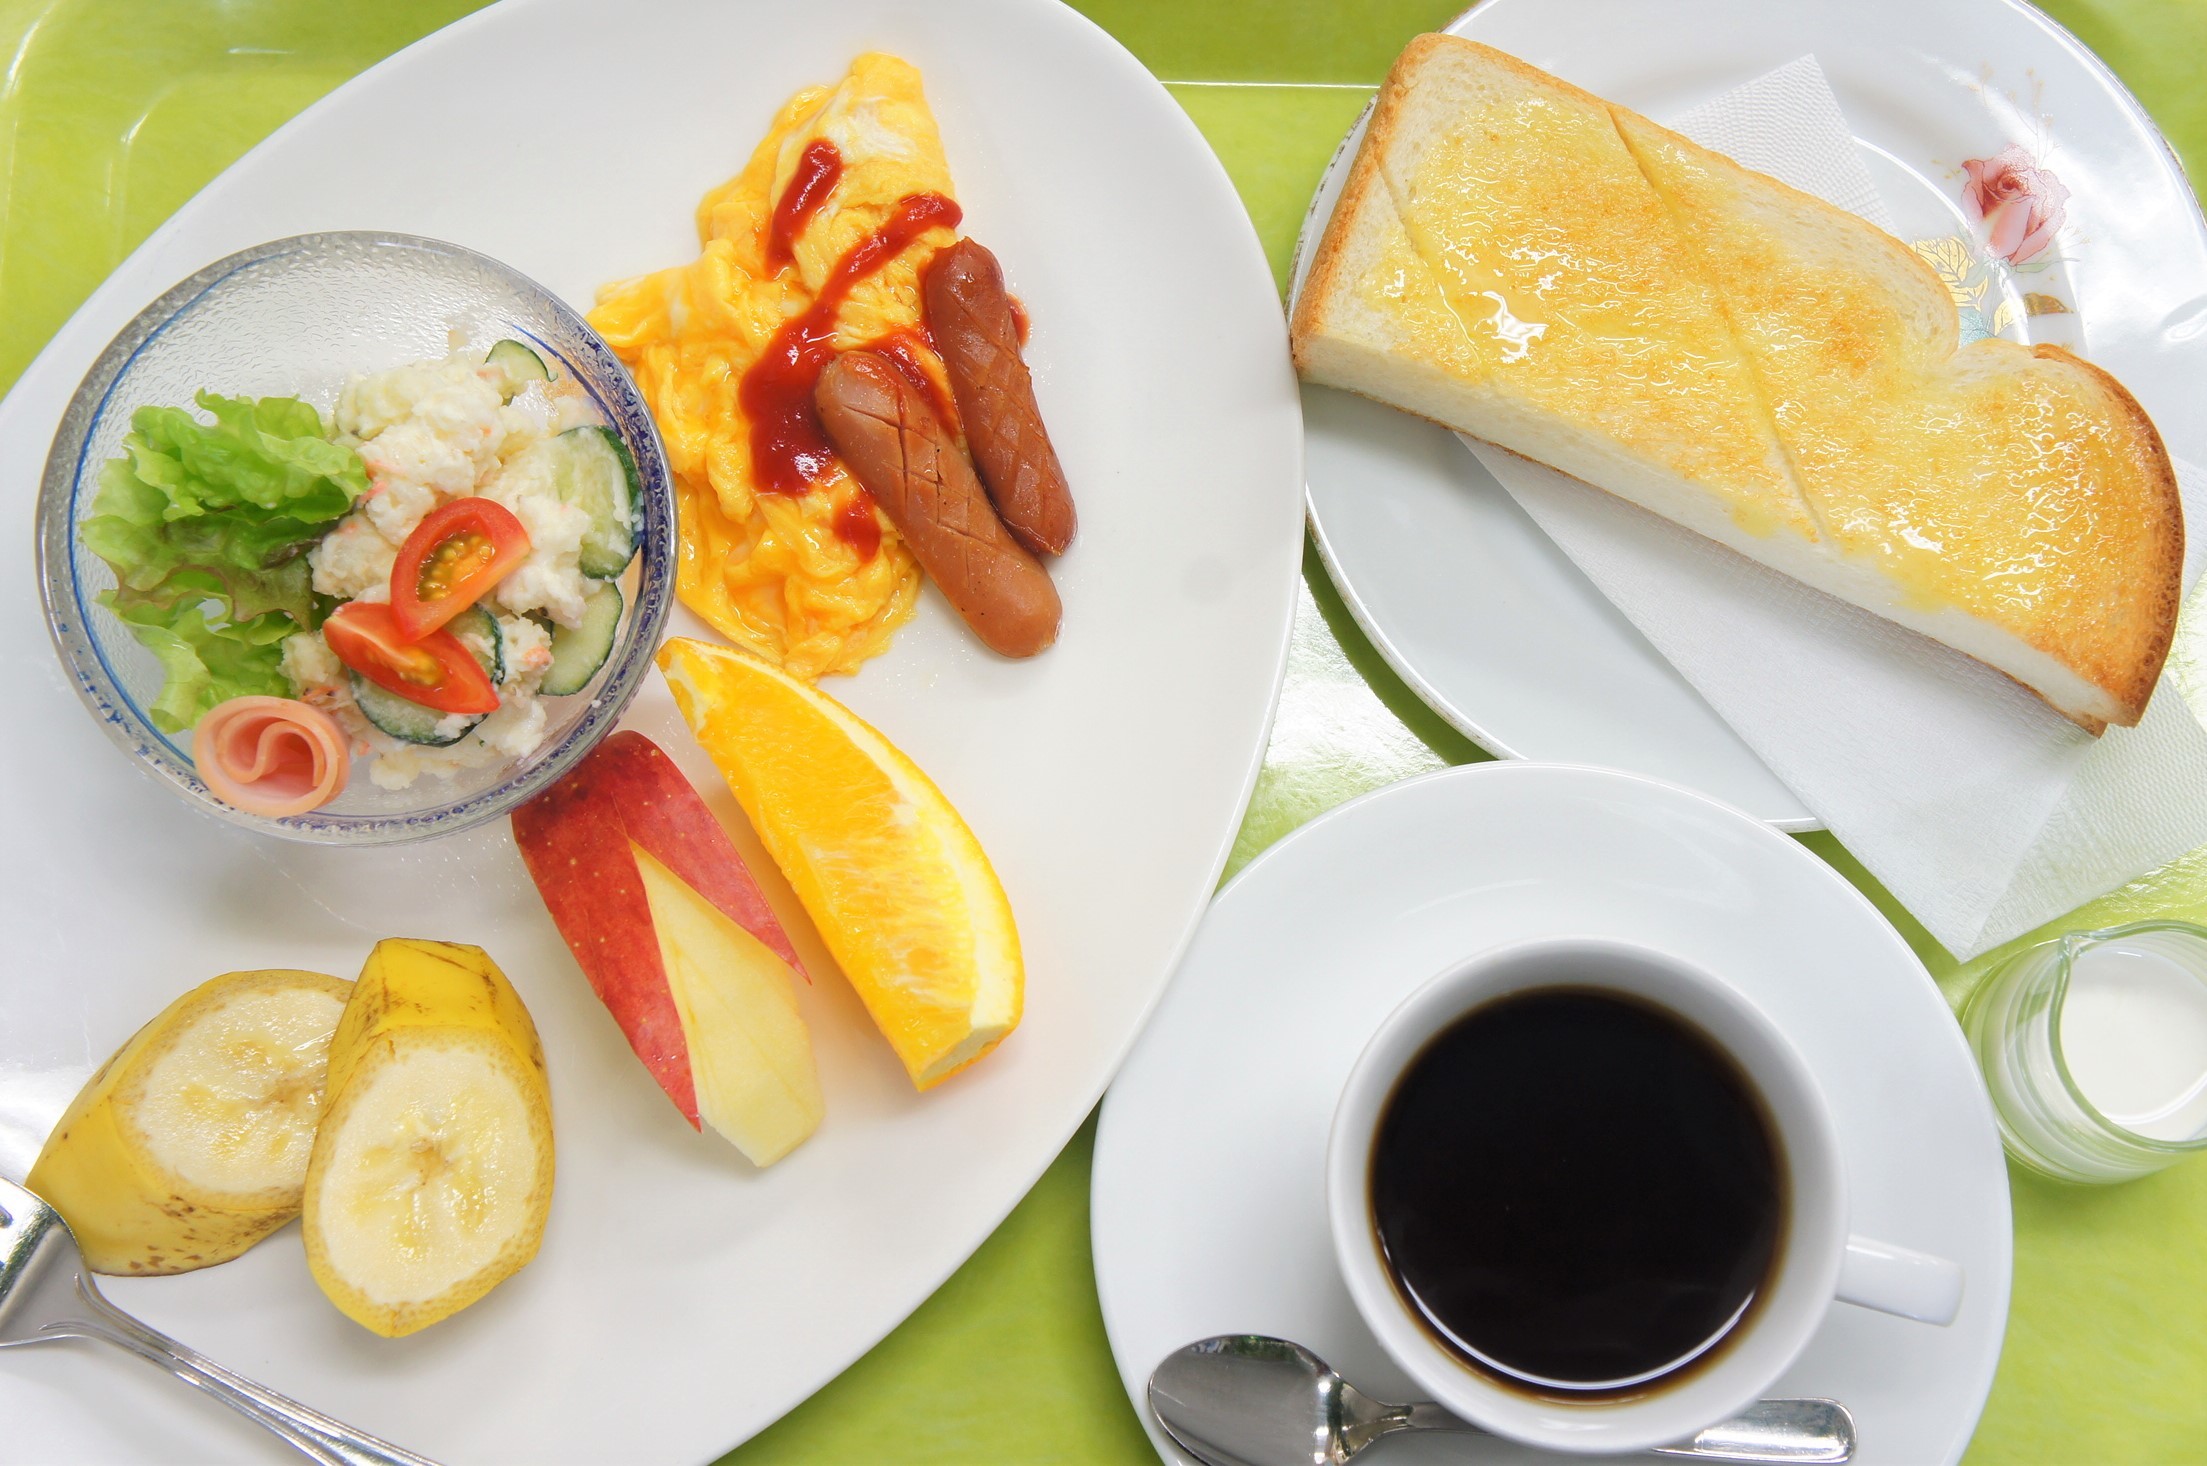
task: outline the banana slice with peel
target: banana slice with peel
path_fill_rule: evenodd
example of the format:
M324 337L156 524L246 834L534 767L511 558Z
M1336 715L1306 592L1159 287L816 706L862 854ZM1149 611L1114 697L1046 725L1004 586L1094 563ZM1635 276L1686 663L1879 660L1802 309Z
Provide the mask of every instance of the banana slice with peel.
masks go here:
M307 1170L302 1227L310 1269L327 1296L348 1316L380 1336L407 1335L467 1307L528 1262L538 1250L554 1183L554 1148L546 1069L535 1027L517 994L488 956L475 946L393 938L377 944L356 984L330 1048L328 1099Z
M353 985L334 977L291 969L229 973L194 988L149 1022L94 1074L56 1125L26 1183L63 1213L95 1272L171 1275L233 1259L298 1214L322 1100L330 1039Z

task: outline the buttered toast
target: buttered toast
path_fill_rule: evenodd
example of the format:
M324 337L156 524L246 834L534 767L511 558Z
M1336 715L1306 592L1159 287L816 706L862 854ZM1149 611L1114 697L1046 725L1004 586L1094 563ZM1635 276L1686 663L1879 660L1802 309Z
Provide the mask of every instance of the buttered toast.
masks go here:
M1576 476L1825 591L1957 648L2018 680L2087 729L2138 721L2173 635L2182 561L2182 518L2169 460L2148 418L2114 379L2059 349L1985 339L1962 346L1952 299L1927 265L1881 230L1489 48L1450 36L1416 39L1392 70L1293 313L1293 352L1304 377L1389 402Z

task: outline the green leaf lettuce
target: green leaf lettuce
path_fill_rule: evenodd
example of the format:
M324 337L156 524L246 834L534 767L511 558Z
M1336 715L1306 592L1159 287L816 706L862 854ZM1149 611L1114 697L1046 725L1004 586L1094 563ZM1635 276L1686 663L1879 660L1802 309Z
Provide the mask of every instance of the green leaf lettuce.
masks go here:
M148 710L153 723L166 733L188 729L220 703L245 695L293 696L297 691L282 669L282 641L302 629L285 614L271 613L241 622L211 622L199 604L165 608L146 604L120 605L110 596L108 604L161 663L165 676L163 688Z
M366 489L366 470L356 451L328 440L317 410L295 398L233 398L202 391L194 400L215 420L208 424L183 408L148 406L134 412L122 455L106 463L80 537L114 571L118 587L100 598L162 662L169 678L151 714L166 731L180 731L221 700L248 692L292 693L279 668L282 637L317 624L306 552Z

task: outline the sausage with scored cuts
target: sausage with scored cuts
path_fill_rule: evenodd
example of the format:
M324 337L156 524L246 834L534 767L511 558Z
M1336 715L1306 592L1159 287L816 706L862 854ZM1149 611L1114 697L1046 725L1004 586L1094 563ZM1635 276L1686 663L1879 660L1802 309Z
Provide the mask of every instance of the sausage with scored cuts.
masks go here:
M895 525L921 566L983 642L1003 655L1024 659L1054 643L1062 614L1059 597L1043 566L1011 536L991 505L971 463L928 401L889 358L864 350L842 353L821 372L814 400L825 434L848 468Z
M924 279L926 320L933 343L944 363L974 463L1007 529L1025 548L1038 555L1062 554L1074 536L1076 520L1070 489L1042 419L1001 268L991 252L971 239L961 239L931 260Z

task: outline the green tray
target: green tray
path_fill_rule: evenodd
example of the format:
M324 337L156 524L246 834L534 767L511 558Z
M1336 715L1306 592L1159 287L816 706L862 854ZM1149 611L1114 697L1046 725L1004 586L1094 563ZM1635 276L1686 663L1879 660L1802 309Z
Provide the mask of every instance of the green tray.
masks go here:
M392 51L477 7L468 0L0 0L0 375L3 389L99 281L157 224L246 149L311 101ZM1106 1347L1089 1263L1087 1185L1093 1124L1082 1131L995 1235L907 1323L821 1393L727 1459L736 1463L1134 1463L1153 1459ZM2113 1189L2067 1189L2013 1171L2016 1235L2014 1301L2005 1357L1969 1460L1972 1464L2207 1462L2207 1257L2195 1239L2207 1216L2207 1164ZM1162 77L1226 162L1282 279L1296 230L1323 165L1403 42L1460 10L1459 0L1208 0L1087 0L1081 6ZM1309 554L1279 721L1231 869L1326 807L1413 773L1485 757L1415 700L1356 629ZM2060 0L2047 8L2103 56L2147 104L2195 174L2207 164L2207 89L2198 86L2198 58L2207 51L2207 4L2199 0ZM2207 919L2207 849L2057 923L2066 930L2155 914ZM1802 838L1879 902L1957 1003L2002 951L1958 967L1825 835Z

